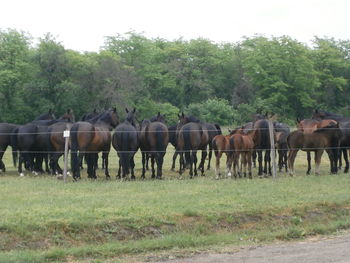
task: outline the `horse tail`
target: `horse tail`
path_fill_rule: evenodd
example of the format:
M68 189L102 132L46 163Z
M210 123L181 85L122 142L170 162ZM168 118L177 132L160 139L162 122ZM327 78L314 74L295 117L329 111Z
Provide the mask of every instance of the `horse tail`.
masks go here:
M18 128L15 128L12 133L10 137L10 141L12 149L13 164L15 168L16 166L17 168L18 156L18 142L17 138Z
M121 145L120 154L120 158L121 164L123 171L123 175L125 175L129 174L130 164L130 160L129 155L132 153L130 153L128 148L130 135L131 135L130 133L126 131L122 131L119 138L119 142L118 145Z
M189 164L191 163L191 154L190 156L191 145L190 130L188 129L183 129L184 148L185 156L186 163Z
M162 127L162 125L161 127L160 125L156 127L156 151L159 153L163 153L164 151L164 131Z
M219 124L214 124L214 126L215 126L217 130L217 134L220 135L222 134L222 132L221 128Z
M73 178L76 179L76 176L79 176L78 173L80 163L79 160L78 151L79 147L78 142L78 132L79 126L77 125L73 125L70 131L71 135L71 165L73 174Z

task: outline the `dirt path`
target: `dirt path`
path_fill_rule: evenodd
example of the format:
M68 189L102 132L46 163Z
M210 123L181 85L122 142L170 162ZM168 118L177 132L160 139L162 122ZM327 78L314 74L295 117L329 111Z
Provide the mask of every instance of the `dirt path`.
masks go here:
M263 262L276 263L296 263L294 262L303 263L323 263L334 262L341 263L350 262L350 233L340 236L321 239L317 238L309 239L305 241L268 245L264 246L243 248L237 252L221 254L202 254L191 257L192 258L177 259L166 261L162 261L162 263L207 263L211 262L220 263L230 263L234 262L251 263L259 263Z

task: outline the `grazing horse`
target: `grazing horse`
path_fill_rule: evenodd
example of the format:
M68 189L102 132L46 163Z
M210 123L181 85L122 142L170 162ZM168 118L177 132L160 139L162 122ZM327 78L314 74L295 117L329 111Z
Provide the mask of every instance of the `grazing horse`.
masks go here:
M117 152L119 159L119 169L117 178L120 178L120 169L122 169L122 179L127 178L131 169L131 179L135 179L134 170L135 164L134 160L134 156L138 149L139 145L139 136L135 116L136 109L134 108L131 112L126 108L127 117L126 117L125 121L118 125L115 130L112 139L112 143L113 147Z
M334 152L330 156L330 162L336 166L337 158L337 149L339 146L342 134L338 123L332 123L327 126L322 128L319 128L312 133L305 133L299 130L293 132L288 136L287 141L289 149L288 160L288 165L289 173L292 177L294 174L294 163L296 155L299 150L308 151L315 151L315 159L316 167L315 171L316 175L319 175L320 164L322 155L325 149L330 149Z
M154 161L157 165L157 178L160 179L162 178L162 169L164 157L169 139L168 127L164 124L166 119L159 113L149 121L143 121L141 125L140 140L140 147L142 154L142 173L141 178L144 179L145 177L145 167L146 157L148 154L151 158L152 172L152 178L156 178L155 177Z
M275 142L278 153L278 161L279 171L281 172L283 167L285 167L285 171L287 172L287 161L288 151L287 138L290 133L290 129L289 126L283 123L278 122L274 122L273 124L275 133Z
M96 160L99 153L101 150L106 159L105 168L105 173L106 179L110 179L108 168L108 156L111 144L111 137L110 130L118 125L119 121L118 120L116 109L112 108L100 114L88 122L76 122L71 128L71 135L70 139L71 147L71 164L74 180L80 179L80 165L78 151L85 153L85 157L87 162L87 167L88 178L96 179Z
M209 137L208 132L205 125L199 122L187 122L191 119L182 113L180 120L178 124L177 133L177 148L180 152L180 175L182 175L184 164L184 159L183 155L185 155L186 165L190 167L190 179L193 175L197 176L197 151L202 149L202 156L200 165L202 177L204 174L204 162L207 154L206 149L209 142Z
M319 120L313 119L307 119L301 120L297 119L298 123L297 126L298 130L304 133L305 134L310 134L320 128L326 127L331 124L337 124L336 120L326 119ZM307 156L308 168L306 174L310 174L311 168L311 155L310 151L305 151L307 152ZM331 171L332 173L336 172L337 168L332 166L332 161L331 164ZM332 151L327 151L328 155L332 154ZM330 159L332 158L331 156Z
M257 153L258 159L258 175L260 176L264 173L266 176L267 172L270 176L272 175L271 170L271 158L270 154L271 152L271 148L269 130L268 120L264 119L260 119L255 122L253 127L257 130L256 131L255 138L256 138L255 145L255 149ZM264 162L264 168L262 163L263 159L263 151L265 151Z
M229 174L233 174L236 179L237 175L241 178L243 168L243 174L245 178L247 174L247 166L248 168L248 175L251 180L252 178L252 154L254 150L256 130L252 129L245 133L243 127L239 129L229 138L229 149L231 153L230 170ZM240 159L241 163L239 171L238 173L239 164ZM231 171L233 166L233 172Z

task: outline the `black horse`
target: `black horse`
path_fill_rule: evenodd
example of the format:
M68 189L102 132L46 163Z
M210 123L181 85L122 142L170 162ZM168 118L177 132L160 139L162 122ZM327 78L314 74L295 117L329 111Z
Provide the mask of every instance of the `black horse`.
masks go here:
M6 170L6 168L4 163L2 160L4 154L7 148L7 147L11 145L11 135L15 129L16 129L20 126L19 125L7 123L0 123L0 168L4 173ZM13 156L13 162L15 167L16 167L17 157L17 152L13 150L12 152Z
M204 175L204 162L207 155L207 146L210 142L208 132L206 126L199 122L192 122L190 117L185 116L183 112L180 118L177 129L177 149L180 153L180 174L181 176L183 171L184 165L184 156L185 154L186 164L190 169L190 179L193 175L197 176L197 151L200 150L202 151L202 156L201 161L199 166L201 169L201 174Z
M258 175L260 176L264 174L267 175L267 174L272 175L271 170L271 145L270 140L269 129L268 120L264 119L261 119L254 122L254 129L256 130L255 139L256 139L255 144L255 149L257 153L258 161ZM262 163L262 161L263 163L263 152L265 152L264 159L264 167Z
M44 172L42 168L42 161L45 160L46 168L46 172L49 172L48 159L49 153L52 148L50 142L49 126L61 122L74 121L74 116L70 108L63 116L58 119L50 120L35 120L32 122L21 126L15 129L12 134L11 137L13 149L18 150L20 153L18 171L21 176L24 176L22 166L24 163L25 168L33 172L33 173Z
M152 178L155 178L155 173L154 164L156 161L157 167L157 178L160 179L162 178L162 168L167 146L169 139L169 135L167 126L165 124L165 117L158 112L159 114L151 118L151 121L144 120L141 125L140 138L140 147L142 154L142 173L141 178L145 179L145 168L146 158L148 154L151 158L152 174Z
M131 179L135 179L134 170L135 165L134 160L134 156L138 149L139 145L139 136L135 116L136 109L134 108L131 112L126 108L127 117L126 117L125 121L118 125L116 128L112 138L112 143L113 147L117 152L119 159L119 168L117 178L120 178L120 174L124 180L129 174L131 169Z

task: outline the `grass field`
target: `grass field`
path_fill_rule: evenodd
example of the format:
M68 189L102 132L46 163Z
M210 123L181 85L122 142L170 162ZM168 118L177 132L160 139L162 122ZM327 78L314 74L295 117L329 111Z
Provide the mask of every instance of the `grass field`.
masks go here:
M9 171L0 178L0 262L78 262L109 262L130 261L130 255L134 256L163 251L181 254L185 251L230 245L252 244L280 240L289 240L317 234L326 234L350 227L350 177L341 173L337 175L328 175L329 165L325 155L321 167L322 176L305 176L306 164L304 153L298 153L296 171L297 176L291 177L284 173L278 174L277 181L270 178L258 179L254 170L255 179L228 179L214 180L214 158L212 162L212 170L206 172L206 176L190 180L187 171L183 176L183 180L178 180L178 174L170 171L172 153L173 149L169 148L169 152L166 156L164 171L165 179L128 182L117 181L114 176L109 182L104 180L103 171L99 170L99 180L91 181L85 178L77 183L70 182L66 184L48 175L19 177L12 165L9 151L4 158ZM116 175L117 156L113 151L110 157L111 174ZM140 153L136 157L137 177L140 177ZM224 168L225 156L221 166Z

